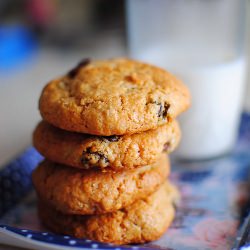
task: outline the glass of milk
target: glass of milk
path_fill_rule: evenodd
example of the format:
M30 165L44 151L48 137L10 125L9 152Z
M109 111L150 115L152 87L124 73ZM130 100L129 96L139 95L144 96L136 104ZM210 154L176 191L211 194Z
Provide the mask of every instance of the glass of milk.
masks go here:
M177 157L183 159L204 159L218 156L230 151L234 145L236 139L242 108L246 66L244 52L244 16L245 2L236 0L218 0L214 1L200 0L191 0L187 1L177 0L127 0L127 17L128 41L130 57L148 62L165 68L177 76L189 87L192 97L192 106L186 113L179 116L182 130L182 141L176 152Z

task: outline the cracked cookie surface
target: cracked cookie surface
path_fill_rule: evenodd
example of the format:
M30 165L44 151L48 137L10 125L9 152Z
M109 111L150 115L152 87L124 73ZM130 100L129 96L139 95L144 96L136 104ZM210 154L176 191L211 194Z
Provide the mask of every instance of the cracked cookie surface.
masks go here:
M143 199L152 193L163 183L169 174L170 168L169 161L166 155L162 154L157 162L153 165L141 167L136 169L118 172L108 171L104 172L95 170L81 170L58 164L45 160L34 171L32 175L32 180L39 197L44 200L56 209L62 212L72 214L92 214L112 212L127 206L139 199Z
M71 131L104 136L130 134L144 131L155 128L172 120L179 114L187 109L190 103L190 96L186 87L177 79L172 75L164 70L154 66L136 61L122 58L99 61L94 61L84 60L75 68L66 75L52 81L44 88L39 101L39 106L42 117L47 121L55 126L66 130Z
M70 132L57 128L42 120L37 127L34 133L33 139L33 143L35 147L43 156L52 161L71 166L86 169L96 168L103 169L112 169L116 171L134 168L155 163L163 150L167 153L172 152L178 144L180 139L180 129L176 121L160 126L156 129L130 135L118 136L110 136L106 137L102 136L96 136L78 133Z
M69 215L63 214L46 205L46 204L40 201L39 208L39 215L44 225L56 233L70 235L79 238L88 238L96 241L119 244L142 243L158 239L170 225L174 217L175 212L171 200L172 196L171 193L173 189L170 184L166 182L154 193L144 199L139 200L130 206L114 212L106 214L86 216L82 215Z

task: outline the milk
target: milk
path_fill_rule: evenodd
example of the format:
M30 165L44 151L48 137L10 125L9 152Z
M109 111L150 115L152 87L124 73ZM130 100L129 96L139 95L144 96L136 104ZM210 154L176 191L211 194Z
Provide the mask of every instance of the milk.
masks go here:
M205 51L192 56L192 49L188 54L186 48L168 51L166 49L160 54L153 50L144 51L144 53L135 53L134 56L139 59L153 63L170 71L183 81L189 87L192 97L192 105L188 111L180 116L180 121L182 132L182 139L180 145L175 154L177 157L185 159L201 159L213 157L228 152L233 146L237 136L239 121L242 109L242 102L244 89L246 65L244 57L235 57L222 50L219 50L216 57L212 56L210 58L208 53L204 56ZM183 57L184 50L186 56Z
M182 80L190 89L192 97L192 107L185 113L180 115L180 120L182 132L182 140L176 154L179 158L192 159L202 159L217 156L227 152L233 147L236 138L242 107L245 77L244 38L244 16L245 2L236 0L219 0L215 1L197 0L188 1L178 0L127 0L127 20L129 53L131 57L157 65L170 71Z
M245 79L245 63L244 58L236 58L228 61L223 61L217 64L206 65L192 69L180 70L173 70L187 85L191 91L192 99L192 106L187 112L180 117L180 121L183 135L181 143L175 154L181 158L192 159L210 158L230 151L236 140L242 107L243 94Z

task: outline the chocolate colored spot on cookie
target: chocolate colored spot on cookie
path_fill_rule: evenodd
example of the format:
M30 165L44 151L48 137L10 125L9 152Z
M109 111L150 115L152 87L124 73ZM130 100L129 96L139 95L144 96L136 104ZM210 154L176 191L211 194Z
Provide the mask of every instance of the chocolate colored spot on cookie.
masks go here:
M120 137L121 136L115 136L117 135L113 136L103 136L99 138L102 140L106 140L110 142L115 142L119 141Z
M163 148L163 152L168 152L169 148L170 149L171 144L172 143L168 142L164 144Z
M170 107L171 106L167 103L164 103L164 105L160 104L162 103L157 103L158 107L159 105L158 117L166 118L167 116L168 111Z
M167 118L169 107L170 109L170 104L169 104L165 102L164 103L157 101L150 101L145 104L147 105L151 104L156 105L156 109L158 118L165 119Z
M81 68L89 64L90 63L90 59L88 58L86 58L84 59L78 63L78 65L74 68L69 71L67 75L69 76L67 77L74 78L76 76L80 69Z
M166 103L164 104L163 117L167 117L168 111L170 107L170 104Z
M101 152L98 151L96 152L91 151L91 148L87 148L86 151L83 151L81 159L81 163L83 164L83 168L88 169L92 166L99 165L102 167L107 167L109 163L109 161L107 157Z
M163 112L163 105L161 103L157 103L158 107L159 105L158 117L161 117Z

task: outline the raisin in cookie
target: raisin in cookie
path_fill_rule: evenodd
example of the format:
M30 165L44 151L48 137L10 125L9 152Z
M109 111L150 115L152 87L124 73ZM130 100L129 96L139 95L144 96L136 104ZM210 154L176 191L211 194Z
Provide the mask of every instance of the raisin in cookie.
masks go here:
M63 214L50 207L43 202L39 202L39 216L44 225L54 232L56 233L70 235L79 238L88 238L92 240L109 243L119 244L142 243L155 240L162 236L165 231L170 225L173 220L175 212L173 206L169 197L170 191L168 187L169 184L165 183L157 191L146 198L141 200L139 200L130 206L114 212L106 214L85 216L83 215L71 215Z
M39 105L41 114L44 119L55 126L66 130L71 131L104 136L130 134L157 128L158 126L166 123L188 108L190 101L190 96L186 87L177 79L172 75L164 70L151 65L128 59L121 58L101 61L84 61L66 75L52 81L44 88L40 98Z
M156 129L130 135L104 137L65 131L55 127L44 121L40 122L35 131L33 137L33 142L36 149L49 160L71 166L85 169L96 168L105 169L109 168L115 171L134 168L155 163L163 150L168 153L172 152L176 147L180 139L180 130L177 122L176 121L160 126Z
M44 200L56 209L68 214L90 214L105 213L117 210L129 205L139 199L146 197L156 190L165 180L169 173L170 167L166 155L162 154L158 162L152 165L139 168L120 172L115 172L111 171L103 172L95 170L81 170L61 165L48 161L43 161L33 173L33 183L37 192L39 197Z

